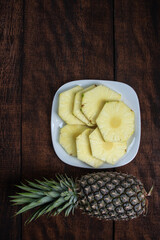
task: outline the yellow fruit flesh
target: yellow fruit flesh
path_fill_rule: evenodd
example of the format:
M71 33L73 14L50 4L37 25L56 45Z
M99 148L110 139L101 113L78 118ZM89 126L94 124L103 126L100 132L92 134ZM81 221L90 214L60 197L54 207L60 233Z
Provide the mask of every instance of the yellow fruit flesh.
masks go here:
M89 87L76 93L74 100L73 114L80 120L86 124L86 125L90 126L94 126L94 125L90 123L90 122L84 115L81 110L82 100L82 95L89 90L93 89L94 87L95 89L95 85L93 85Z
M77 118L73 115L73 107L75 94L82 89L80 86L77 86L71 89L61 93L59 96L59 104L58 113L61 118L68 124L74 124L85 125L85 123L84 123Z
M85 130L85 131L76 138L77 154L78 159L93 167L98 167L103 164L103 161L100 160L92 156L91 151L89 140L89 137L90 133L94 130L88 129Z
M123 141L127 141L131 136L134 132L134 122L135 120L134 113L127 105L122 102L114 101L110 102L107 102L104 106L98 117L96 121L102 135L105 141L114 142Z
M77 156L76 143L76 137L80 134L87 128L86 126L76 125L65 125L64 127L60 129L59 142L68 154L72 156Z
M115 164L126 152L127 147L127 143L125 142L105 142L102 137L97 127L90 135L89 138L91 147L92 155L97 158L110 164Z
M92 124L96 124L96 120L106 101L120 100L121 96L121 95L114 91L102 85L100 85L95 88L85 93L82 99L82 111L85 116L90 120Z

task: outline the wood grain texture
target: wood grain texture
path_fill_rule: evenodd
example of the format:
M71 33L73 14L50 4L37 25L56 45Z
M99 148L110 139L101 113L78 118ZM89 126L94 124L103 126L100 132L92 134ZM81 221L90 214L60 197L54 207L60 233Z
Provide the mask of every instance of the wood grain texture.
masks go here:
M23 5L21 1L1 1L0 6L0 104L0 174L0 239L3 240L10 239L15 240L20 239L21 233L21 217L13 218L13 216L17 208L11 206L8 196L14 194L15 190L14 184L16 184L20 181L21 163L21 64L20 64L22 56L21 52L22 50L23 24Z
M127 172L136 176L141 179L147 191L148 191L154 182L154 190L152 196L149 200L149 211L147 216L128 222L116 222L115 227L115 240L128 239L137 240L142 239L149 240L153 239L156 240L160 239L159 230L160 232L160 207L159 203L160 185L160 149L159 151L160 119L159 111L160 105L160 80L160 61L159 57L160 49L159 41L160 37L160 18L159 14L160 10L160 1L131 1L115 0L115 41L116 53L115 57L116 63L115 67L116 71L116 80L124 82L132 86L137 92L140 102L141 109L142 131L141 143L139 152L134 161L127 165L119 169L119 171Z
M122 240L126 239L133 240L158 240L160 236L160 209L159 205L160 185L160 153L159 149L160 121L159 109L160 105L160 62L159 58L160 46L159 42L160 36L160 4L158 0L153 1L123 0L104 0L100 1L94 0L73 0L69 1L61 0L28 0L23 2L19 0L13 1L0 1L0 98L1 102L0 109L0 240L37 240L41 239L54 240L106 239ZM74 216L66 218L62 215L50 218L42 217L30 225L24 226L25 221L29 213L23 215L21 223L21 217L12 218L16 208L10 205L8 195L13 195L16 190L13 185L19 182L21 177L21 166L23 179L30 179L46 177L52 177L57 173L66 173L74 178L93 171L69 166L60 161L53 150L50 131L50 120L52 99L58 88L65 83L73 80L90 78L99 79L114 79L131 85L137 93L140 101L142 122L142 133L140 149L134 161L115 170L132 174L138 177L144 184L147 192L154 182L154 191L149 200L149 211L147 216L127 222L110 222L100 221L83 214L77 209Z
M112 8L111 1L102 1L100 5L95 1L55 1L43 0L32 1L30 0L25 3L25 13L24 52L25 56L24 59L22 109L23 109L22 126L22 155L23 159L22 168L23 178L28 179L47 177L52 177L57 173L67 173L69 176L78 177L86 173L90 170L76 168L66 165L59 160L54 151L51 143L50 126L51 105L54 94L61 85L69 81L88 78L113 79L113 59ZM23 227L22 235L24 240L48 239L46 240L59 239L72 240L87 239L94 240L96 235L96 239L103 240L105 235L112 240L112 222L102 222L84 215L77 210L75 216L70 216L65 219L63 214L53 218L42 217L34 223ZM23 224L28 215L28 213L23 216Z
M83 51L84 77L87 79L103 79L107 80L108 79L113 80L114 78L113 52L113 46L114 42L113 35L113 1L82 1L81 8L82 6L82 13L83 19L82 24L82 35Z

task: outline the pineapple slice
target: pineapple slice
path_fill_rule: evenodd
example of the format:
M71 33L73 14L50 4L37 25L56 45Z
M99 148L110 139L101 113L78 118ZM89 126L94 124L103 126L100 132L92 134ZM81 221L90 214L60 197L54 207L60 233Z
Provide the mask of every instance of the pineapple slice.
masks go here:
M134 112L125 104L122 102L114 101L112 102L107 102L104 106L98 117L96 121L102 135L105 141L113 142L122 141L127 141L131 136L134 132Z
M94 130L90 129L87 129L81 133L76 139L77 153L77 155L78 159L86 163L91 166L96 168L97 167L103 164L103 161L100 160L92 156L91 151L89 140L89 134Z
M90 90L96 87L97 86L93 85L76 93L74 101L73 114L79 119L87 125L89 126L93 126L94 125L89 122L89 121L84 115L81 110L81 103L83 94L89 90Z
M84 131L87 127L88 126L76 125L65 125L64 127L60 129L60 131L59 142L68 154L72 156L76 156L77 155L76 146L76 137Z
M84 93L82 100L82 111L87 118L88 118L90 122L94 125L96 124L96 119L98 116L103 107L106 102L106 101L115 100L120 100L121 96L121 95L105 86L101 85L100 85L95 88Z
M98 128L96 128L89 136L90 146L91 144L92 155L97 158L110 164L115 164L126 152L127 146L127 142L106 142L104 141Z
M83 88L79 86L77 86L71 89L61 93L59 96L59 104L58 113L61 118L68 124L75 124L86 125L83 122L78 119L72 114L73 110L74 99L75 95L78 91L82 90Z

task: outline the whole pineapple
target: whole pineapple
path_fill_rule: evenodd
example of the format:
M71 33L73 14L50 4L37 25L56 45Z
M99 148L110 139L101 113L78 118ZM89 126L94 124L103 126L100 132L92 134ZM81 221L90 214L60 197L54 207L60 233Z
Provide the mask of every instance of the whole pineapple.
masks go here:
M44 214L57 215L65 209L65 216L69 216L70 212L74 213L74 208L79 207L85 213L100 219L113 220L127 220L135 218L142 214L146 216L148 207L148 201L146 197L151 195L152 190L147 194L142 183L133 176L122 173L112 172L100 172L96 173L93 173L82 176L80 180L74 180L66 176L58 175L57 178L58 181L44 179L44 181L36 180L36 183L28 181L28 185L23 184L18 186L18 187L26 192L19 193L15 196L11 196L13 203L17 205L25 205L15 215L25 212L30 209L37 207L36 211L31 216L27 221L28 223Z

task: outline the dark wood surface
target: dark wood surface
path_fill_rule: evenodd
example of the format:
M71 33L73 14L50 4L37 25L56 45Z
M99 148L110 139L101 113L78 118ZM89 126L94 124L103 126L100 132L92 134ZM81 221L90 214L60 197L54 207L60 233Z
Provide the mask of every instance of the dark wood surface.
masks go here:
M160 13L160 1L123 0L107 1L88 0L74 1L51 0L5 1L0 0L0 97L1 101L0 108L0 240L39 240L43 239L50 240L73 240L89 239L94 240L123 240L127 239L132 240L160 240L160 208L159 204L160 184L160 152L159 148L160 122L159 110L160 106ZM56 91L63 83L78 79L108 79L123 82L132 86L138 94L141 108L142 128L141 144L138 154L133 162L115 170L132 174L138 177L144 184L147 191L154 182L154 190L152 196L149 200L149 210L148 215L128 222L107 222L94 219L82 214L77 210L74 216L64 217L63 213L59 216L50 218L42 217L33 223L26 226L24 223L29 213L25 214L21 217L12 217L17 208L10 205L8 196L13 194L17 189L13 186L21 180L48 177L52 177L57 173L66 173L75 177L79 177L83 174L93 171L68 166L60 161L53 150L50 132L50 119L52 99Z
M21 102L22 68L22 64L23 32L23 5L21 0L15 2L11 1L1 1L0 6L0 239L6 240L11 239L20 239L21 233L21 217L13 218L16 208L11 207L8 196L14 194L13 184L17 184L20 180L21 176L21 151L22 147L21 134L21 127L22 121L21 116Z

